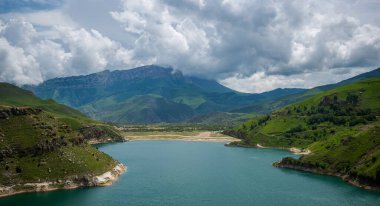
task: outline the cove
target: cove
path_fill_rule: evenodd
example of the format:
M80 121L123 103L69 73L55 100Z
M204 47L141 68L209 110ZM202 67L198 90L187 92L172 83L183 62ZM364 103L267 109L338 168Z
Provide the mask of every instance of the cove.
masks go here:
M128 166L128 171L120 177L114 185L107 187L85 188L73 190L61 190L43 193L30 193L0 198L0 205L30 205L53 205L61 206L84 205L98 206L135 205L227 205L334 205L361 205L380 205L380 193L364 190L350 185L337 178L272 167L272 163L279 160L285 156L295 156L285 150L225 147L222 143L171 141L133 141L131 142L100 145L99 149Z

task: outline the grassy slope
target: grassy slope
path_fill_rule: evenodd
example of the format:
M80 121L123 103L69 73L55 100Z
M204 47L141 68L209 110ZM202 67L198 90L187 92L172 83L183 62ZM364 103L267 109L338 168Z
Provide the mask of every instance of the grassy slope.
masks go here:
M101 174L115 166L116 162L110 157L87 144L83 143L83 138L77 131L72 129L64 123L47 112L42 112L38 114L11 116L7 119L0 119L0 130L1 136L0 151L10 151L12 152L0 160L0 185L10 185L19 183L49 181L55 181L58 179L65 179L76 175L80 177L86 175L97 175ZM18 172L16 168L20 168Z
M29 91L19 88L11 84L5 83L0 83L0 105L7 106L28 106L41 109L45 112L48 113L71 127L76 130L88 126L95 125L99 127L99 129L106 127L114 132L117 132L108 125L98 121L93 120L84 115L78 111L67 106L59 104L52 100L43 100L33 95L33 93ZM120 141L120 136L114 140Z
M264 146L275 147L283 147L287 148L292 147L307 148L311 150L312 154L304 156L299 160L291 160L299 164L318 168L328 172L337 172L372 181L379 181L380 175L380 120L375 117L380 115L380 96L378 92L380 89L380 78L373 78L333 89L315 96L304 101L295 103L277 111L268 116L259 116L235 128L235 134L243 134L244 138L244 144L253 145L260 144ZM357 101L351 101L349 96L358 98Z
M254 115L253 114L239 113L217 112L213 112L203 115L198 115L187 121L187 123L192 124L209 125L222 126L226 127L239 125L245 122L254 117Z
M0 105L11 106L29 106L39 108L51 114L74 127L79 127L84 124L89 123L96 123L76 110L61 104L56 103L52 100L42 100L35 96L29 91L21 89L13 85L5 83L0 83Z
M19 183L49 181L55 181L59 179L71 178L75 176L81 177L85 175L99 175L111 169L117 162L107 155L90 146L84 142L84 137L77 129L87 125L100 124L88 118L75 110L50 100L42 100L34 96L31 92L23 90L15 86L4 83L0 83L0 110L6 111L10 108L21 108L27 106L30 108L39 108L43 112L35 113L30 113L23 115L11 115L7 118L0 118L0 185L10 185ZM108 125L99 125L102 127Z

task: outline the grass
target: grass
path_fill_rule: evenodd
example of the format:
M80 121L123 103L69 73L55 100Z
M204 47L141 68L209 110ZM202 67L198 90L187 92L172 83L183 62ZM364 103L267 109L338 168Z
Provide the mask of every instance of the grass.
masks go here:
M99 175L112 169L116 165L116 161L107 155L88 145L81 145L83 146L63 147L56 151L48 153L42 156L31 156L5 159L6 164L2 164L0 167L0 182L4 185L8 185L20 183L52 181L63 180L76 176L81 177L87 175ZM20 173L16 172L16 167L21 169Z
M17 109L17 106L29 109L28 111L35 111L31 108L38 108L43 110L38 113L32 112L17 115L13 114L7 118L0 118L0 149L5 155L0 156L0 185L12 185L20 183L51 181L63 180L75 177L81 177L89 175L98 175L110 170L118 163L110 157L84 142L83 136L79 131L80 128L88 125L96 127L99 130L105 131L106 136L117 138L120 137L119 133L109 125L94 121L88 118L77 111L63 105L58 104L51 100L42 100L36 97L31 93L9 84L4 83L0 83L0 109L7 111L12 107Z
M288 148L293 147L306 148L312 151L312 154L305 156L298 160L294 160L301 164L319 168L331 172L338 172L342 174L346 174L375 182L380 180L380 120L376 116L380 115L380 78L372 78L343 86L321 93L303 101L295 103L278 110L267 116L264 115L258 116L245 123L234 128L234 134L243 134L243 144L254 145L259 144L264 146Z
M11 148L15 153L10 157L3 159L0 168L0 184L4 185L29 182L51 181L68 178L75 175L79 176L88 175L97 175L109 170L116 165L116 161L109 156L86 144L77 145L70 142L80 137L79 133L69 127L64 127L66 124L44 112L43 112L37 115L30 115L12 116L8 119L0 119L0 130L3 135L0 148L4 149ZM47 142L51 142L55 139L59 139L62 138L69 144L66 146L58 146L51 151L46 151L42 153L35 153L30 148L34 148L38 145L43 145ZM32 151L25 155L22 151ZM16 171L18 167L20 171Z
M261 130L262 132L267 134L280 133L286 131L287 131L292 128L299 126L306 127L306 124L302 117L301 120L299 117L293 116L287 117L283 117L279 116L281 117L275 118L271 121L267 122L262 128Z

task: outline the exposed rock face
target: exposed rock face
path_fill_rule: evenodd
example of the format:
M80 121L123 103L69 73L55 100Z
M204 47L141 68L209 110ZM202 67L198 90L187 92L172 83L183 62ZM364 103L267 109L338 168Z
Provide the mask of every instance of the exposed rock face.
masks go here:
M6 119L10 117L11 116L31 115L34 114L34 115L39 114L42 110L37 108L25 107L11 107L7 109L1 109L0 112L0 119Z
M99 176L87 175L80 177L75 177L65 180L58 180L54 182L28 183L10 186L0 186L0 197L29 192L43 192L55 190L60 189L72 189L80 187L104 186L108 186L117 180L119 176L127 170L127 167L120 163L119 163L110 171L108 171Z
M110 129L97 126L89 126L79 129L79 131L83 136L85 140L91 143L100 143L107 142L120 141L124 141L122 136L121 136Z
M92 182L93 182L95 186L106 186L110 185L115 181L116 181L119 175L125 172L127 168L122 164L120 163L113 168L112 171L109 171L101 175L94 177Z

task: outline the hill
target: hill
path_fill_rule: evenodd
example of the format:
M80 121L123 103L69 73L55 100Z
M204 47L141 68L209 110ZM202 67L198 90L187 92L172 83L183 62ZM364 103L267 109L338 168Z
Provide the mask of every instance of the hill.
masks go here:
M292 95L293 90L286 95L280 96L277 98L266 100L249 105L236 109L231 110L230 112L237 113L249 113L262 114L266 114L270 113L275 110L295 102L301 101L311 97L317 94L342 86L362 80L370 78L380 77L380 68L378 68L373 70L356 76L342 81L337 83L333 84L324 85L309 89L302 90L298 92L294 92ZM264 94L266 93L261 93Z
M123 139L113 127L107 124L91 119L84 115L80 112L67 106L57 103L51 99L43 100L37 97L31 92L20 88L14 85L6 83L0 83L0 105L4 106L13 107L21 107L25 106L40 109L54 117L61 122L65 123L72 128L80 132L88 134L84 137L88 140L100 142L115 141L123 141Z
M223 127L229 127L239 125L245 122L254 117L254 115L252 114L240 113L217 112L212 112L202 115L198 115L188 120L186 123L200 125L216 126Z
M305 155L299 159L285 158L275 165L281 167L286 167L338 176L355 184L380 189L380 122L378 118L380 114L380 97L378 92L380 88L380 78L372 78L338 87L316 95L311 98L290 105L276 111L269 115L258 116L226 133L243 139L241 146L256 146L286 148L298 147L305 152L311 151L311 154Z
M37 86L24 86L33 92L38 96L44 99L51 98L61 103L75 108L79 110L93 118L106 121L121 123L137 123L182 122L190 119L195 116L212 112L225 111L251 104L253 103L303 91L299 89L276 90L275 92L269 92L263 95L240 93L223 86L216 81L183 75L180 71L176 71L171 68L166 68L154 65L150 65L127 70L105 71L93 74L73 77L57 78L48 80Z
M0 83L0 196L9 195L22 192L52 190L50 189L71 188L81 186L92 186L106 184L109 182L99 181L97 176L117 168L112 174L111 181L124 170L123 166L109 156L88 145L86 141L97 139L101 142L103 137L112 138L122 138L108 126L100 124L86 117L77 111L56 103L51 100L42 100L36 97L30 92L6 83Z

